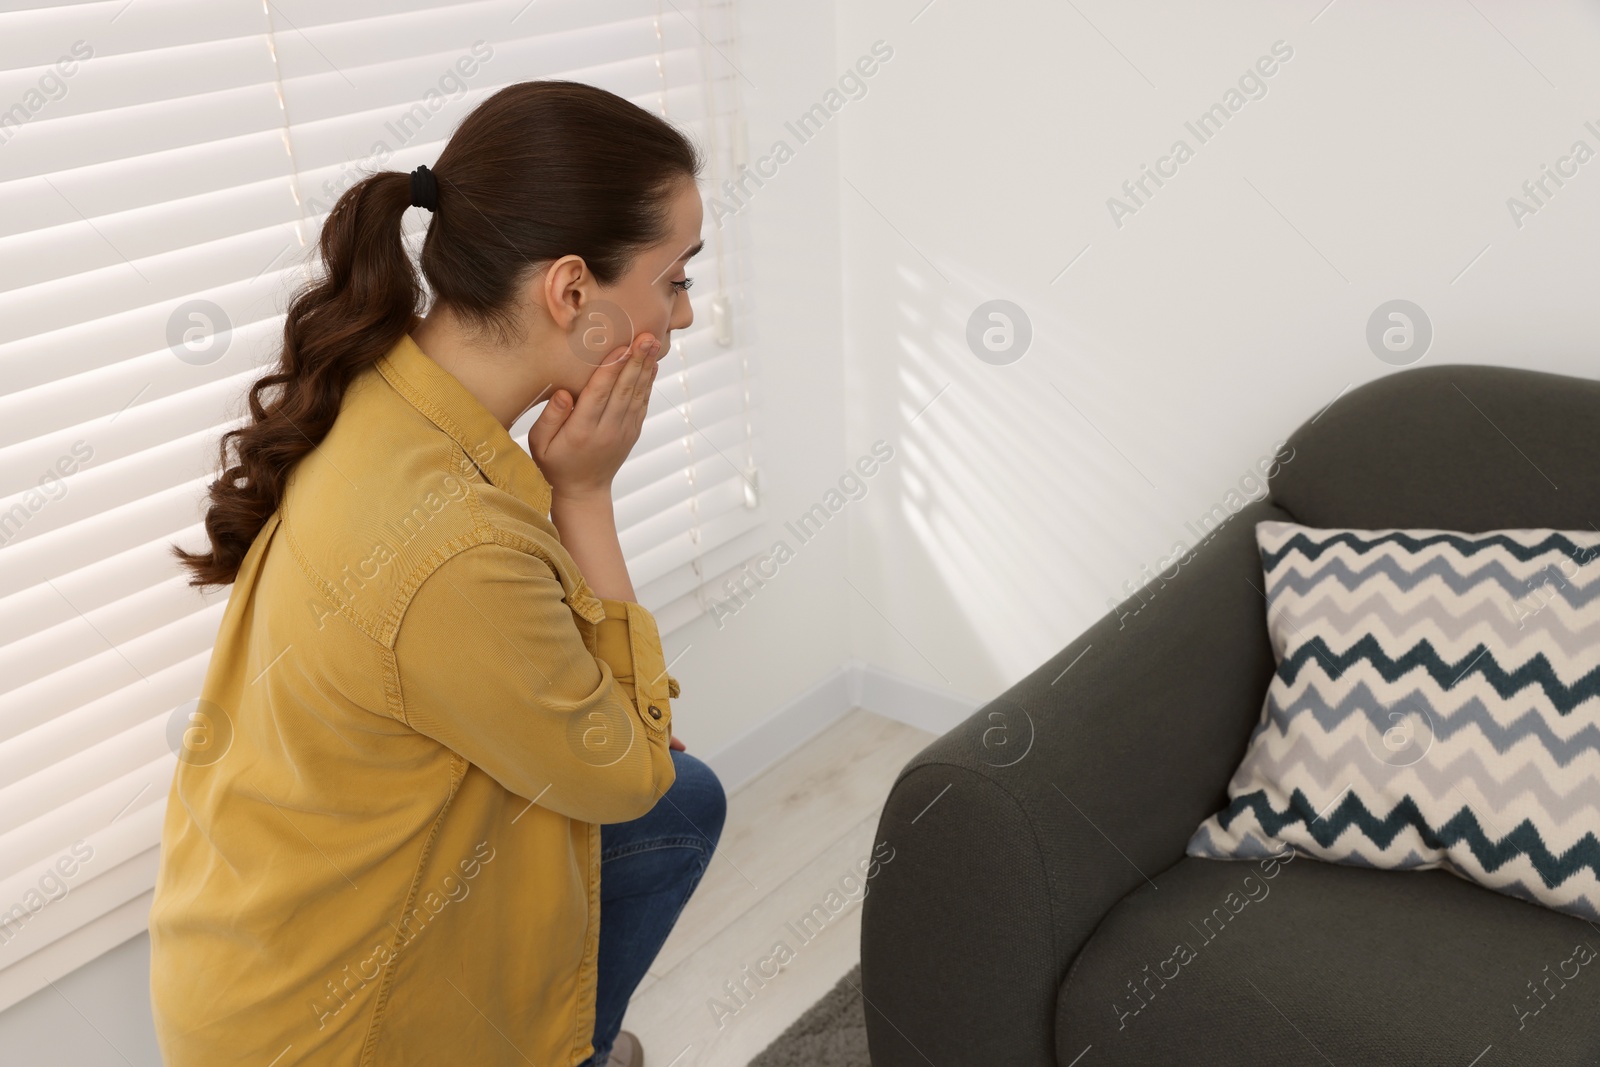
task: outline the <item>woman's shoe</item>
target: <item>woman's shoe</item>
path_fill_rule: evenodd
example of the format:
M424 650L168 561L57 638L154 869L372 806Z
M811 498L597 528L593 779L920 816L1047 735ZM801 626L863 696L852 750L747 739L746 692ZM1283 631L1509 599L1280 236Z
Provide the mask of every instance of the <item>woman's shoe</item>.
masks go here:
M637 1037L630 1032L624 1030L619 1032L614 1042L605 1067L644 1067L645 1061L642 1045Z

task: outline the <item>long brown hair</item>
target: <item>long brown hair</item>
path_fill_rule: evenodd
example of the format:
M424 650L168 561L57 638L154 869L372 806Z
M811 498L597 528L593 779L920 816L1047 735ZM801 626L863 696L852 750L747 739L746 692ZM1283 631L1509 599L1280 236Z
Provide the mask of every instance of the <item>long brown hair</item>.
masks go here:
M600 286L615 284L639 251L668 238L671 197L681 181L698 177L703 161L693 142L667 121L608 91L569 80L540 80L507 85L486 99L456 128L434 166L438 200L420 253L420 267L437 305L446 305L465 322L508 343L515 341L516 290L536 266L568 254L580 255ZM205 525L212 549L196 555L172 544L194 587L231 584L252 542L278 506L292 466L327 436L349 384L414 327L425 296L401 236L402 217L411 205L411 177L403 171L381 171L359 180L339 197L322 227L319 244L323 277L306 281L288 304L279 363L247 392L252 423L223 434L218 447L222 474L211 483Z

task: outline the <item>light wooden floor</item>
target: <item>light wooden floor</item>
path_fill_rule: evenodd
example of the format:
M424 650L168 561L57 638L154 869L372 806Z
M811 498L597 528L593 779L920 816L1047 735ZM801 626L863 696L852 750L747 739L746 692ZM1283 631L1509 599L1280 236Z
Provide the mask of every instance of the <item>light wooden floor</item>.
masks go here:
M858 708L728 798L728 814L716 855L630 1005L623 1026L640 1037L652 1067L743 1067L839 980L859 959L862 864L872 856L879 814L900 767L936 736ZM808 930L799 920L821 906ZM745 984L736 999L724 983Z

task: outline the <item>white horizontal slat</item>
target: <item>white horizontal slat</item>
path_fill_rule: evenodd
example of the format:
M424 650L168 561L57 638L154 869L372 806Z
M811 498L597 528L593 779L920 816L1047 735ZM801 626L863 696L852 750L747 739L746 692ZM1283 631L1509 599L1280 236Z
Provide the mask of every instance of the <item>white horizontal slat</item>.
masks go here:
M0 786L9 780L8 775L27 772L46 753L68 752L91 735L124 728L129 721L173 707L198 695L197 688L226 604L217 602L117 646L95 645L92 629L85 622L84 657L72 669L56 671L0 695ZM198 657L199 678L192 672ZM26 744L19 740L24 734L31 735ZM31 754L25 760L21 754L26 748Z
M697 320L689 330L673 334L671 348L660 362L652 397L652 414L689 403L692 408L697 397L742 381L749 356L748 348L736 345L724 348L716 339L708 295L705 308L696 308Z
M633 526L619 530L619 539L630 561L637 560L642 567L655 558L654 553L663 544L675 541L685 530L696 525L704 525L729 510L747 510L746 474L730 469L720 459L699 461L684 482L694 479L692 485L663 484L663 493L646 520Z
M641 602L655 611L651 605L667 606L686 596L695 595L698 589L705 594L721 594L720 581L724 576L751 559L769 553L774 537L770 530L771 522L759 512L746 512L741 518L729 514L728 521L737 532L702 552L697 567L682 567L654 580L635 587Z
M47 473L65 476L92 465L101 466L129 459L174 437L210 430L217 436L238 420L218 421L236 406L243 412L243 393L260 374L255 368L244 374L203 381L189 389L132 405L112 418L65 426L0 448L0 499L38 486ZM62 417L72 418L74 409L63 403ZM5 398L0 398L0 412L8 406Z
M460 83L477 80L480 67L489 74L504 56L514 55L522 70L537 69L543 77L556 77L601 65L648 62L653 68L663 45L668 53L694 54L695 31L680 20L662 23L658 39L654 17L638 17L593 28L545 30L533 20L507 34L506 4L470 5L467 14L444 9L427 27L391 25L389 35L362 22L300 27L301 32L279 41L278 57L290 119L296 123L311 123L397 105L408 106L433 87L446 94ZM416 34L426 34L427 50L418 52L415 47ZM440 74L451 71L458 76L439 87ZM510 70L502 81L522 80ZM411 36L410 47L394 38Z
M756 510L726 509L701 523L698 542L683 534L685 541L674 550L688 553L683 560L634 590L644 596L643 590L650 590L650 597L662 600L692 592L716 570L719 561L747 558L772 547L766 518ZM699 574L690 561L699 562Z
M154 888L150 888L128 901L96 917L12 965L0 969L0 1011L6 1010L121 944L146 932ZM153 876L148 883L153 887Z
M744 450L745 420L742 413L733 408L725 418L700 426L698 432L659 450L664 476L635 491L614 498L618 527L624 538L643 537L653 517L675 506L709 480L719 481L744 475L749 462Z
M214 0L142 0L112 21L109 16L117 10L98 9L106 14L96 38L108 43L96 50L102 54L124 54L224 41L235 37L265 31L259 6L239 2L219 3ZM84 36L85 24L96 26L94 21L86 19L88 5L40 3L26 10L4 12L6 34L0 38L0 70L52 63L67 41Z
M275 279L266 272L285 255L294 253L294 242L285 234L270 228L265 231L251 231L250 240L222 239L200 248L170 250L130 261L112 250L69 277L0 294L0 344L82 325L84 308L94 308L100 318L137 313L159 307L161 314L148 316L151 328L142 351L167 348L166 326L171 312L182 302L200 293L222 305L237 325L278 311L265 298L276 291ZM237 306L228 307L229 297L244 296Z
M651 398L650 417L662 416L694 402L697 397L742 381L750 350L739 346L725 347L716 342L708 308L704 322L698 321L687 331L673 333L671 350L661 359Z
M130 855L152 841L128 840L129 826L151 808L163 809L177 758L165 743L166 715L153 717L111 741L97 743L68 763L51 766L38 775L13 784L0 791L8 797L21 797L25 802L15 813L8 809L0 833L0 877L11 879L50 861L75 840L107 835L110 843ZM92 782L80 781L75 790L66 776L90 772L100 775ZM39 802L39 796L54 796L55 802L45 806ZM101 864L89 872L92 876L106 870L110 864Z
M301 30L323 32L327 27L351 25L371 28L374 36L394 37L398 45L431 41L431 34L438 32L441 14L482 21L501 38L533 32L550 33L587 29L599 33L613 23L637 18L657 11L657 0L540 0L536 7L527 5L527 0L470 0L461 3L448 0L274 0L279 12Z
M194 613L226 601L221 591L213 590L204 595L187 583L188 572L180 572L176 558L167 560L164 567L171 577L109 604L92 608L71 600L69 594L50 583L43 587L54 593L59 607L55 614L65 616L53 625L37 625L32 634L0 646L0 695L55 673L73 669L93 649L122 644L167 628Z
M734 382L689 397L674 406L652 399L652 409L633 452L614 480L614 493L620 502L675 471L692 455L715 447L727 452L726 438L712 429L727 419L737 417L743 431L744 389L740 383Z
M234 142L272 135L282 125L282 113L271 79L270 59L263 39L237 42L233 61L249 71L237 87L209 88L201 81L188 87L193 94L123 105L116 102L115 93L122 82L115 68L129 66L128 59L100 54L82 65L65 100L82 101L93 94L107 97L108 109L61 117L47 110L21 127L6 147L26 154L27 164L6 172L8 177L20 180L100 166L153 153L169 153L207 142ZM148 204L160 202L162 189L148 181L135 181L127 192L130 199ZM182 50L172 50L161 66L171 69L183 68L186 58Z
M124 552L130 548L191 527L204 516L202 506L211 475L118 507L108 509L67 528L54 530L50 536L23 539L6 544L0 552L0 597L8 596L50 578L73 571ZM185 543L192 552L197 545Z
M69 850L62 850L61 843L84 842L67 867L78 867L67 880L74 891L114 870L117 866L147 849L153 840L159 840L159 825L177 757L166 754L113 784L124 790L130 785L143 793L130 803L129 797L104 788L62 806L40 822L50 827L50 836L36 838L37 844L45 845L44 851L30 855L23 853L26 842L6 840L0 851L0 899L7 909L40 881ZM50 906L40 909L27 926L31 931ZM52 873L62 874L60 867Z
M131 725L93 739L65 758L48 762L32 774L16 774L0 788L7 803L0 811L0 876L18 870L64 842L112 823L120 813L163 799L175 757L167 741L167 725L172 712L194 700L192 692L149 714L129 715Z
M0 597L0 649L74 618L120 600L153 591L173 577L183 575L168 546L175 541L187 547L203 540L203 525L198 522L171 537L144 542L119 553ZM228 589L194 589L195 594L210 604L227 597ZM169 621L154 611L153 626Z
M641 551L631 550L630 542L637 539L618 533L629 562L630 576L647 583L688 562L716 540L709 531L719 519L731 521L728 516L749 515L743 504L745 497L745 482L739 476L707 484L693 499L684 501L652 521L648 548Z
M8 445L32 435L102 417L110 418L131 404L146 402L275 360L281 338L282 310L274 307L278 291L293 283L293 271L264 270L271 256L263 255L259 264L244 256L254 275L242 280L226 280L207 289L100 318L80 319L62 328L0 345L0 380L9 386L0 396L7 418L0 426L0 444ZM169 324L188 301L200 296L220 306L233 327L226 346L212 362L198 365L180 360L167 339ZM45 410L65 403L82 404L82 411ZM292 248L286 231L278 254ZM23 420L24 426L10 426L12 418Z
M57 279L107 257L137 258L190 243L248 231L292 216L293 203L287 196L291 171L280 134L275 127L240 135L51 173L48 182L6 173L0 185L0 246L9 255L38 255L43 261L35 265L7 263L1 276L7 289ZM104 236L94 248L95 231L83 226L87 218Z
M134 21L108 20L98 25L92 20L67 28L38 53L6 57L21 64L0 72L0 87L10 92L35 87L38 76L59 62L63 54L82 59L76 67L59 68L62 80L69 83L72 91L60 95L44 118L54 121L139 108L149 109L187 98L258 86L270 87L274 79L265 21L261 12L251 13L238 3L207 5L221 12L224 21L214 23L205 39L166 40L147 48L128 30L138 29ZM193 6L187 5L183 17L193 16Z
M207 267L236 272L243 277L257 277L290 242L287 232L275 229L299 219L286 169L281 134L275 131L239 141L228 159L233 163L252 154L270 157L276 165L249 181L166 201L91 215L77 197L72 206L84 213L0 239L0 253L8 262L0 268L0 282L6 291L35 300L53 298L57 289L76 291L71 279L98 269L118 269L136 278L146 270L144 261L159 256L177 277L198 276L208 285L235 274L207 275ZM203 171L205 161L190 154L162 159L162 170ZM96 175L93 188L122 181L127 177L121 170ZM33 334L13 331L6 339ZM248 275L241 264L253 265Z
M769 554L772 542L766 523L758 522L703 554L698 571L692 568L681 568L645 586L635 588L641 603L651 610L662 634L670 633L707 613L713 603L725 599L724 582L736 578L750 560Z
M22 961L97 917L141 895L152 886L159 867L159 849L147 845L142 851L98 877L86 882L56 902L45 907L26 920L18 936L0 948L0 967ZM156 817L149 831L159 841L159 808L153 809Z
M153 446L127 457L102 464L94 463L62 480L66 490L38 507L27 499L32 490L0 499L0 515L8 514L16 506L27 506L32 514L17 536L21 540L49 537L53 532L96 517L105 509L134 504L214 472L217 431L209 428Z
M329 170L346 174L346 179L334 182L337 189L347 188L364 173L382 169L410 171L416 162L433 162L458 121L492 92L517 79L515 73L533 63L515 43L494 45L494 53L468 91L458 99L449 99L434 113L415 97L405 98L356 114L343 114L313 122L298 120L292 126L296 163L305 169L301 185L313 211L325 210L333 202L323 186ZM642 106L653 105L661 81L654 55L636 59L562 73L563 77L598 84ZM314 99L340 85L336 74L308 78L306 84L286 87ZM444 56L432 77L437 79L456 57ZM672 92L693 92L693 86L671 85ZM412 83L427 86L426 76L417 76Z

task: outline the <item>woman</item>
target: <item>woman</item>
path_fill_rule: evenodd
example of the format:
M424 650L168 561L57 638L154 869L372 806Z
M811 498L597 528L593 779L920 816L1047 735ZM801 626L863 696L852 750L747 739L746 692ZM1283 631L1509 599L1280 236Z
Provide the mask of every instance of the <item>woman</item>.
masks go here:
M626 1004L705 870L720 834L726 806L720 782L670 734L673 696L653 615L635 601L612 514L611 480L639 436L657 366L673 331L693 321L684 263L700 246L699 154L676 128L613 94L578 83L542 80L502 88L463 120L431 170L369 175L339 198L320 235L324 272L289 303L279 366L250 389L251 424L227 433L206 519L210 551L178 554L196 585L234 585L171 789L151 920L152 1002L168 1067L225 1064L641 1064L642 1048L619 1028ZM413 204L434 212L419 259L434 302L418 319L423 293L401 238L401 217ZM523 413L548 398L523 451L507 432Z

